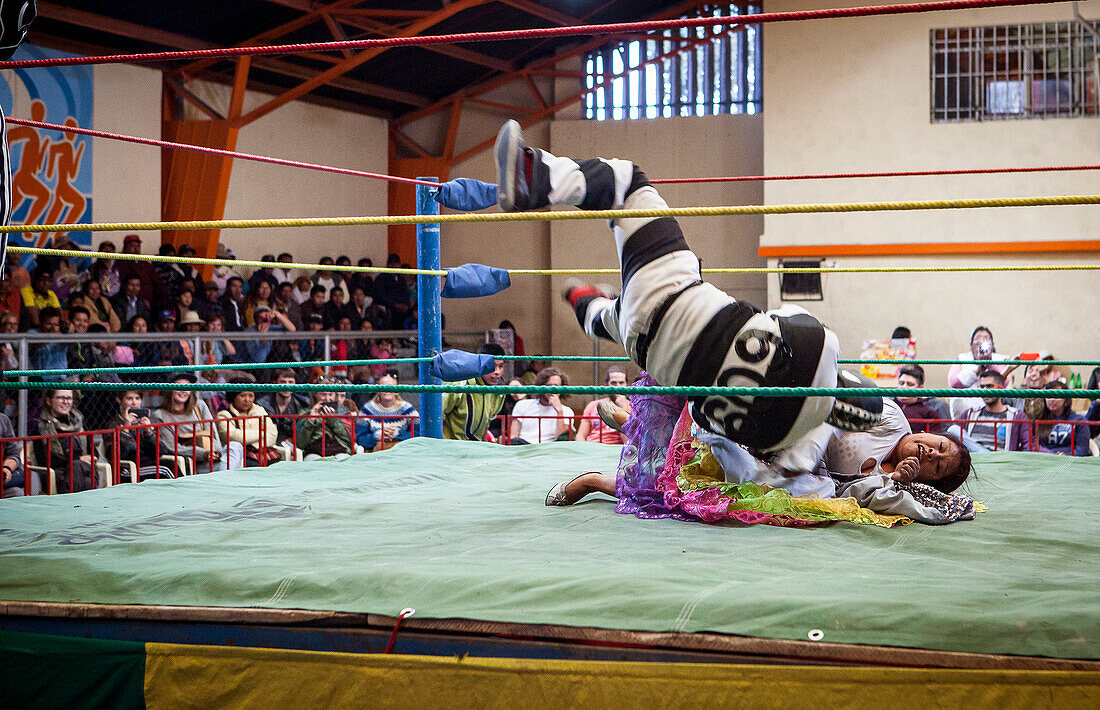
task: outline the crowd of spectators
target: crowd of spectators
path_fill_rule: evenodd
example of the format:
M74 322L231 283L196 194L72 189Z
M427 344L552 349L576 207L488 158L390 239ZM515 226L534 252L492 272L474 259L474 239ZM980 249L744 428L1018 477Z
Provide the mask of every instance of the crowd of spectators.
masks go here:
M40 257L31 272L16 264L7 268L0 284L0 329L7 333L157 333L342 331L350 334L333 342L332 359L365 359L393 351L393 342L372 342L362 334L376 330L416 329L416 279L398 274L370 275L341 269L352 265L349 257L322 258L318 269L311 274L278 265L294 262L290 253L262 257L272 265L258 269L247 277L231 266L218 266L209 282L189 264L116 259L114 242L104 240L97 250L77 259ZM151 343L134 342L112 348L82 344L70 346L53 343L36 345L31 354L31 368L44 369L109 365L169 365L324 360L323 343L317 339L289 340L203 341L202 352L193 352L193 340L182 336L179 341ZM171 245L160 246L160 255L191 257L195 249L185 244L176 249ZM142 243L139 235L129 234L123 239L123 253L140 254ZM9 369L19 364L10 345L5 345L0 355ZM395 253L390 255L387 266L407 267ZM359 259L360 266L373 266L370 259ZM382 371L363 376L376 379Z
M1070 380L1052 363L1056 358L1048 352L1022 353L1010 358L996 352L992 332L982 325L972 331L970 351L960 354L948 375L949 387L956 389L974 389L974 396L953 397L950 401L929 397L897 397L895 401L900 405L914 432L952 433L960 438L970 451L1035 451L1075 456L1091 455L1092 440L1100 436L1100 424L1086 423L1100 420L1100 399L1091 402L1086 413L1074 411ZM1011 376L1022 367L1021 388L1050 390L1049 396L1041 399L1004 398L997 393L1011 386ZM924 387L925 371L919 364L901 365L897 373L897 386L907 388ZM1093 370L1087 388L1096 389L1100 384L1100 367ZM1027 365L1006 364L1012 360L1031 360Z
M310 459L383 449L415 434L418 410L394 391L348 397L343 386L354 381L397 386L399 375L384 362L345 366L347 360L383 360L394 356L400 343L368 335L371 331L413 329L416 325L415 280L400 275L348 272L349 257L323 258L312 275L279 265L294 262L290 253L262 257L266 265L246 277L231 266L218 266L208 282L190 265L116 259L111 241L79 260L42 258L30 272L14 266L0 283L0 333L101 334L104 339L81 343L45 342L30 346L29 361L55 389L32 393L27 431L38 437L20 451L7 444L1 448L5 495L40 492L44 479L25 472L25 463L66 472L53 483L58 493L103 485L105 461L129 461L134 478L171 477L182 473L262 466L295 455ZM955 398L896 397L914 432L953 433L972 451L1040 451L1085 457L1100 428L1100 399L1084 414L1073 409L1071 384L1047 352L1009 358L997 352L990 329L978 326L947 376L950 387L974 391ZM569 396L471 393L444 396L444 437L519 444L572 440L622 444L622 433L605 422L622 421L631 406L624 395L588 401L579 417L567 403ZM312 366L245 372L230 369L180 372L172 382L212 384L210 392L150 392L144 385L165 376L98 373L95 379L134 382L134 390L120 392L67 390L66 381L94 379L50 374L60 369L155 365L172 366L270 362L290 363L326 360L326 344L331 365L326 371ZM513 361L516 376L508 384L569 385L567 373L539 361ZM1051 390L1047 398L1015 400L997 394L1011 385L1017 359L1033 360L1021 370L1020 387ZM280 385L311 382L333 386L309 397L283 389L258 394L246 388L258 379ZM900 366L896 384L907 389L925 386L925 370L918 364ZM291 339L208 337L231 332L300 333ZM505 363L498 359L495 371L467 382L474 385L504 384ZM17 369L20 360L10 341L0 343L0 361L5 369ZM526 356L523 343L510 320L499 324L518 356ZM624 367L610 366L605 373L604 384L624 387L629 379ZM153 332L178 334L157 342L126 339L125 334ZM140 254L141 238L128 234L122 251ZM10 417L0 413L0 438L14 436ZM160 254L194 255L191 247L164 245ZM486 343L479 352L496 357L506 352L497 343ZM1099 367L1091 375L1087 388L1100 388ZM225 382L245 386L245 391L218 391ZM386 266L408 266L391 254ZM81 434L114 429L118 436Z

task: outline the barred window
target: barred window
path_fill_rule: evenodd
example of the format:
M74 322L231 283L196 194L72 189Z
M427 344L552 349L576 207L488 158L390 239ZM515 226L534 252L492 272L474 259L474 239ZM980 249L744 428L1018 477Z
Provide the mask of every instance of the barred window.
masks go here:
M930 32L931 56L931 122L978 121L1057 117L1093 116L1100 114L1097 88L1100 78L1097 32L1100 21L1086 23L1066 22L962 28L935 29Z
M585 117L599 121L680 116L757 113L762 110L762 67L761 32L759 25L724 25L711 27L683 28L654 33L651 39L613 43L585 56L586 92L584 99ZM758 1L703 5L691 17L760 14L762 4Z

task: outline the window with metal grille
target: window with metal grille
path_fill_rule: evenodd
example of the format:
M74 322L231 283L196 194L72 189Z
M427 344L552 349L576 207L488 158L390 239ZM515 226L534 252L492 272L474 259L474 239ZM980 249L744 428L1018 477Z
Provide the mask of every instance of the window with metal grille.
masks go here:
M930 34L931 56L931 118L932 122L981 121L1032 118L1092 116L1100 114L1097 88L1100 83L1099 21L1024 24L965 28L933 29Z
M585 58L586 90L584 101L586 119L609 120L726 114L755 114L762 110L762 64L761 31L759 25L723 25L714 27L681 28L652 34L650 39L614 43L587 54ZM691 17L760 14L761 2L704 5Z

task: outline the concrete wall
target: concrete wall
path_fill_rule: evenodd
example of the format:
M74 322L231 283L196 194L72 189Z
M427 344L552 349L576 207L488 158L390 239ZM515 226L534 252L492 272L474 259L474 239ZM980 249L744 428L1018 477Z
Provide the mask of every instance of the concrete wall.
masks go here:
M387 172L388 154L386 121L294 101L241 130L237 147L239 151L383 173ZM386 182L244 161L235 161L224 218L306 217L386 214ZM96 143L93 170L94 214L96 221L160 220L160 151L146 146L101 140ZM299 260L316 262L321 256L346 254L354 260L366 256L384 263L387 251L385 227L225 230L221 238L241 259L257 259L266 253L290 252ZM120 65L95 66L94 122L97 129L154 138L161 136L161 73L150 69ZM229 87L195 81L188 87L214 107L223 111L229 106ZM144 250L153 253L159 244L159 232L143 232ZM270 97L251 92L245 101L245 111ZM95 244L108 239L121 245L121 234L100 233L93 236ZM187 118L200 118L196 110L189 108Z
M93 219L98 222L131 221L160 221L161 182L160 151L149 146L93 138ZM104 65L94 67L93 129L142 137L161 138L161 73L147 68L123 65ZM154 253L160 242L160 231L142 231L145 250ZM123 234L102 232L92 234L94 246L107 239L121 249Z
M294 101L241 129L238 139L237 151L380 173L388 172L387 124L384 120ZM383 181L238 160L234 163L225 212L225 219L247 218L382 215L387 212L387 184ZM384 265L387 252L386 227L365 226L357 227L291 228L223 231L222 240L241 258L257 259L265 253L291 252L297 260L314 262L323 256L349 255L353 262L364 256ZM230 87L195 82L188 87L217 109L228 108ZM251 91L245 99L245 114L271 97Z
M765 30L764 169L768 174L1100 163L1100 117L938 124L930 122L929 30L939 28L1070 20L1069 4L769 25ZM886 337L898 323L913 329L921 357L953 357L967 348L970 331L980 323L992 328L1001 353L1049 349L1062 358L1094 358L1100 346L1097 329L1083 326L1100 312L1100 290L1095 273L1045 273L831 276L825 280L825 302L807 305L838 331L846 356L856 355L864 337ZM1097 239L1097 206L820 215L768 216L762 241L764 246ZM766 202L774 204L1097 193L1100 184L1094 171L1011 175L770 182L765 189ZM1009 255L992 253L977 257L926 256L848 257L831 259L837 266L1069 263L1100 263L1100 253ZM833 1L779 0L766 4L769 11L838 6ZM1100 1L1080 4L1085 17L1100 17ZM772 279L768 305L779 304L778 280ZM934 385L945 381L945 368L932 368Z

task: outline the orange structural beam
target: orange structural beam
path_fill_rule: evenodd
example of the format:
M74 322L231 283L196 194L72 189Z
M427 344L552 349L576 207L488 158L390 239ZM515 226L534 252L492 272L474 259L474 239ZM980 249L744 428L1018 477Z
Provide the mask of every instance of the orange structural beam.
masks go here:
M218 220L223 219L232 166L232 158L175 150L162 150L162 219L167 221L184 220ZM239 130L227 120L209 121L169 121L164 122L162 131L166 140L227 150L234 150ZM220 230L162 231L162 243L170 243L176 246L186 243L194 247L199 258L216 258Z
M438 177L441 183L449 178L449 167L447 159L442 157L412 158L401 159L393 156L393 141L391 136L391 157L389 166L391 174L408 177ZM403 261L415 267L417 254L416 225L390 225L388 229L388 252L398 254ZM390 182L388 186L388 199L389 215L416 214L416 186Z
M814 257L839 256L945 255L1029 253L1100 252L1100 239L1090 240L1061 240L1039 241L997 242L918 243L797 245L759 247L758 255L762 257Z

